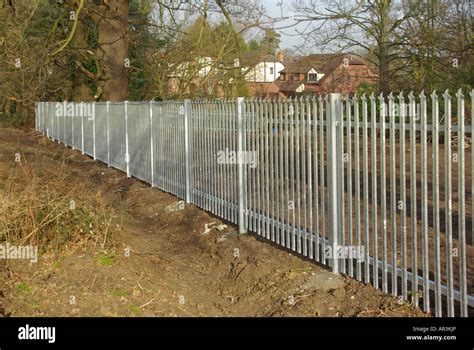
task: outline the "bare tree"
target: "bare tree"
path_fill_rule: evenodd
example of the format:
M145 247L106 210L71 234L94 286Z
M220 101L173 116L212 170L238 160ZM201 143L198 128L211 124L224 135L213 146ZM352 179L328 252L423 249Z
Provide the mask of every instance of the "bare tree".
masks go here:
M411 57L411 65L406 73L406 79L401 83L406 83L408 78L420 89L430 90L450 87L457 88L474 84L472 56L473 52L473 30L474 26L473 15L473 2L468 0L442 0L422 1L406 0L403 5L414 8L417 14L404 23L405 36L409 39L409 45L405 47L407 55Z
M5 120L7 116L13 117L11 122L24 124L31 121L34 102L44 99L48 96L57 94L66 87L62 78L66 75L62 72L55 72L52 66L48 63L47 56L51 42L56 40L56 33L48 31L56 18L59 7L53 5L46 8L44 1L36 0L27 2L13 1L0 1L0 54L0 119Z
M401 48L407 44L407 38L403 35L402 26L405 22L414 15L413 8L404 7L400 1L386 0L360 0L356 1L340 0L329 0L322 3L316 0L298 0L293 3L293 8L298 14L293 18L298 22L308 22L309 24L303 34L309 36L308 41L313 47L324 48L330 48L340 51L350 51L367 59L377 68L379 77L379 89L386 94L391 88L391 82L396 74L408 64L408 58L400 54Z

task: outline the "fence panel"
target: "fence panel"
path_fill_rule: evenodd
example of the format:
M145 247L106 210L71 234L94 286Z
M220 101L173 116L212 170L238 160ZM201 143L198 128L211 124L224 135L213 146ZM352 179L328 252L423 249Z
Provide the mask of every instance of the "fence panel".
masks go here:
M49 103L48 104L48 110L47 110L49 122L48 127L49 136L54 140L56 140L57 132L57 127L55 127L56 123L55 111L54 106L55 104L51 102Z
M151 164L150 145L151 141L150 134L150 121L149 104L145 104L137 102L130 102L128 105L128 133L130 162L130 174L135 177L145 181L151 184Z
M233 223L238 223L238 186L236 154L237 148L236 101L206 101L191 101L190 106L190 124L192 145L191 146L192 158L191 156L193 185L192 192L192 201L197 205Z
M109 157L110 161L109 165L126 172L126 162L125 125L125 108L123 103L110 102L109 107Z
M105 163L109 162L108 161L108 144L107 133L108 129L107 118L107 103L103 102L99 102L95 104L95 150L96 158Z
M88 155L93 157L94 155L94 126L93 128L94 121L94 117L92 117L85 115L80 115L79 113L80 118L82 118L83 128L83 152Z
M162 189L175 195L182 199L186 197L185 168L184 126L184 102L175 101L173 102L162 102L158 104L158 112L157 116L154 120L159 120L156 124L158 128L158 134L157 141L159 144L159 152L154 154L160 157L159 163L160 175L162 185Z
M73 117L65 117L64 120L65 137L64 140L65 145L71 146L73 143L72 125L73 121Z
M446 91L442 96L434 92L430 95L346 96L335 94L282 100L250 99L96 103L93 117L81 115L61 117L54 102L38 103L36 127L49 137L58 140L165 191L169 192L239 226L240 233L248 231L332 268L334 272L347 274L438 316L470 316L474 305L473 288L473 180L474 153L467 139L472 137L473 91L467 108L465 95L459 90L455 96Z
M66 144L65 143L65 121L67 117L64 113L62 115L60 114L56 111L57 116L58 128L58 142Z
M72 119L72 131L73 145L72 143L73 148L77 149L82 151L82 138L83 130L82 117L80 116L73 116Z

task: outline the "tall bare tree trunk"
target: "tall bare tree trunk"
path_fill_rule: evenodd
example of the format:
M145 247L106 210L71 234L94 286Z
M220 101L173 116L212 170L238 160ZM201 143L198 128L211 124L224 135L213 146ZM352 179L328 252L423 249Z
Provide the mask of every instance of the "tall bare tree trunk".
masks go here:
M390 91L390 76L388 56L387 48L382 44L379 48L379 65L378 69L379 79L379 90L386 96Z
M101 12L97 22L98 30L98 41L99 47L97 51L97 55L101 64L100 71L98 78L98 88L97 99L108 101L122 101L128 99L128 91L129 73L126 65L128 58L129 43L128 38L128 27L129 5L128 0L110 0L105 5L100 5Z
M88 76L85 74L86 70L84 66L88 59L88 53L87 32L83 21L79 21L76 31L72 40L72 45L75 50L73 54L74 55L75 75L75 79L73 79L73 100L78 101L93 101L93 93L89 85ZM93 73L88 73L90 77L94 78Z
M391 0L381 0L375 2L379 18L378 29L379 33L378 38L378 47L379 55L378 53L379 67L379 88L381 92L385 95L389 93L390 89L390 69L389 65L390 63L389 59L390 49L390 36L389 29L390 25L389 14L391 7Z

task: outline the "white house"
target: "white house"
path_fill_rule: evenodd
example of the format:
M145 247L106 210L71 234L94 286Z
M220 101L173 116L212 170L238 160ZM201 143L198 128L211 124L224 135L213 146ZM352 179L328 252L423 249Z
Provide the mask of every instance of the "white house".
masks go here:
M199 57L193 61L181 63L176 67L173 76L178 77L190 77L192 74L192 78L200 78L205 77L209 74L212 69L213 63L213 59L210 57Z
M245 75L245 80L250 83L270 83L278 79L280 75L280 71L284 69L285 67L281 61L272 55L266 55L262 57L255 56L255 53L247 53L244 58L243 70L246 74Z
M242 60L244 63L240 64L238 59L234 59L234 67L242 66L242 71L245 75L245 80L250 83L270 83L278 79L281 76L279 72L285 68L281 60L272 55L262 55L255 52L248 52L243 55ZM216 62L210 57L199 57L192 61L177 64L173 74L174 77L189 77L190 75L195 78L202 78L207 76L213 68L216 69ZM217 65L218 70L219 65Z
M272 83L276 81L280 76L280 71L285 69L283 62L283 54L280 52L277 59L275 56L257 52L246 52L241 57L241 63L239 58L234 59L233 63L225 62L218 62L212 58L204 56L195 58L193 61L187 61L176 64L174 70L169 76L169 90L176 93L185 91L186 89L195 90L203 81L207 86L208 94L215 90L225 77L230 83L233 81L232 74L226 77L225 73L229 68L240 69L243 75L249 89L249 93L253 96L267 95L267 90Z

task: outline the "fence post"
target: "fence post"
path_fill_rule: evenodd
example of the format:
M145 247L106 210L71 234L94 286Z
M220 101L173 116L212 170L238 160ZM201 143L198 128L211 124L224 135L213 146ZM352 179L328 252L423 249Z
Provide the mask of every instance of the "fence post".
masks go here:
M40 115L40 102L37 102L36 105L36 130L39 131L40 131L40 119L39 121Z
M239 228L239 233L242 234L247 233L246 216L246 200L245 177L245 169L244 144L245 134L244 115L243 111L244 103L244 98L240 96L237 100L237 153L238 175L238 183L239 205L239 214L238 218Z
M81 115L81 148L82 154L85 154L84 147L84 115Z
M50 126L49 109L49 103L47 102L45 102L45 108L46 130L46 134L47 138L50 138L49 131Z
M96 119L95 117L96 103L94 100L93 105L93 111L92 115L93 121L93 159L96 160Z
M75 119L73 119L77 117L73 116L75 115L71 116L71 125L72 139L71 146L73 150L77 149L75 147L75 138L74 125Z
M43 135L47 134L46 133L47 124L46 121L46 102L42 102L42 123Z
M48 116L50 124L50 126L49 135L50 139L54 141L54 120L53 116L51 112L51 106L52 102L49 102L48 105Z
M35 130L38 131L38 102L35 102Z
M50 137L52 141L55 141L54 135L55 131L55 117L54 119L55 114L53 110L52 112L53 106L54 108L53 102L49 102L48 110L50 122Z
M57 109L55 109L55 113L54 113L56 117L57 129L56 141L59 145L61 143L60 138L60 117L57 112ZM55 106L57 106L58 101L57 103L56 101Z
M153 114L152 101L149 101L149 109L150 129L150 153L151 179L151 187L154 187L154 148L153 127Z
M41 102L41 127L43 135L45 134L45 102Z
M56 125L56 117L55 119L56 114L54 112L54 108L53 109L53 111L50 110L51 117L50 115L50 117L52 121L51 130L50 132L51 138L54 141L56 141L55 134L56 133L55 128L57 129L55 125ZM53 107L55 106L54 105L50 105L50 107ZM53 104L52 102L49 104Z
M43 132L42 131L42 125L41 121L42 111L42 102L38 102L38 127L39 131Z
M190 136L191 135L190 122L190 99L185 99L184 102L184 124L185 160L186 185L186 203L191 203L192 185L192 180L191 176L192 168L192 155L191 146L192 140Z
M339 242L341 231L341 226L343 215L342 210L342 195L343 191L342 184L342 143L341 134L338 128L342 128L341 111L341 94L330 94L327 109L327 132L328 186L328 205L329 231L329 243L331 247L332 269L334 273L340 273L340 263L338 258Z
M126 168L127 178L130 178L130 170L129 166L130 160L129 149L128 130L128 101L124 101L125 117L125 147L126 145L125 156Z
M110 101L108 101L106 102L107 120L107 166L110 167L110 126L109 128L110 122L109 109Z
M67 122L67 113L63 113L63 144L67 146L68 145L67 140L66 132Z

